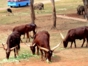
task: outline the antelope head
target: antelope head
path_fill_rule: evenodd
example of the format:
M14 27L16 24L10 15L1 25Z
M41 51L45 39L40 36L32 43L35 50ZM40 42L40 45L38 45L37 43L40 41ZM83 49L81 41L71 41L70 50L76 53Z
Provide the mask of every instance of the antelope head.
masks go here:
M38 46L40 50L42 50L46 52L45 55L47 60L50 61L51 61L51 59L53 52L56 48L60 46L61 42L58 44L50 50L46 48L39 46Z
M64 38L63 34L60 32L60 35L63 40L63 44L64 48L66 48L68 44L67 38Z
M4 45L4 44L1 45L4 47L1 47L5 50L6 54L6 58L9 59L10 53L12 51L17 47L10 48L6 48Z

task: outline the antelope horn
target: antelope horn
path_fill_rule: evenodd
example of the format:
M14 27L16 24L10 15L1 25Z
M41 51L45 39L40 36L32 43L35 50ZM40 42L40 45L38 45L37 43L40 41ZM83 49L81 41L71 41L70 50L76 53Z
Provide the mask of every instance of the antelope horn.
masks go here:
M6 49L3 43L2 44L3 47L2 47L5 51Z
M17 44L16 46L10 49L12 51L18 47Z
M12 48L9 50L12 51L16 48L16 46Z
M63 40L64 38L64 37L62 33L60 31L60 35Z
M1 47L5 50L7 50L7 48L5 48L4 44L1 45L4 47ZM17 46L14 47L10 49L11 51L15 49Z
M49 50L43 47L38 46L39 48L40 49L45 51L48 52Z
M35 42L33 45L24 43L29 47L32 46L36 45L35 44Z
M30 46L30 45L25 43L29 48Z
M34 44L31 46L35 46L35 42Z
M56 45L56 46L51 49L52 50L54 51L56 48L60 46L61 42L60 43Z

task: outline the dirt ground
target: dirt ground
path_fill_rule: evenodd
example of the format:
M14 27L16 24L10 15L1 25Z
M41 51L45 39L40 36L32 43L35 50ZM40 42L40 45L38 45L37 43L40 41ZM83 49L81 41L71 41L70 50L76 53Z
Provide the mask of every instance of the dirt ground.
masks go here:
M40 56L39 58L32 57L27 60L21 60L18 62L13 62L0 64L0 66L43 66L41 65L46 66L88 66L88 48L80 48L81 45L79 44L82 42L78 41L79 45L76 45L79 47L75 48L73 47L72 49L68 47L67 49L64 49L62 44L60 47L62 49L60 50L57 49L55 52L55 56L52 57L52 62L50 63L45 62L47 61L41 61L41 60ZM46 15L48 16L37 17L36 21L37 27L38 25L37 31L44 30L46 30L50 32L51 36L52 36L59 33L59 30L62 31L63 34L66 35L68 30L72 28L74 28L82 26L87 26L88 24L87 22L82 22L71 20L64 19L60 18L57 18L57 29L51 30L52 25L53 23L52 24L52 19L51 15ZM11 33L12 28L17 25L11 25L13 26L9 25L1 25L0 27L0 31L2 35L4 32L4 36L6 36ZM81 16L79 16L75 14L68 14L67 16L75 17L80 18L84 18ZM1 57L5 58L5 54L2 50L2 52L0 52L0 59ZM50 42L54 43L56 39L55 39L51 37L52 41ZM23 47L28 48L24 45L20 46Z

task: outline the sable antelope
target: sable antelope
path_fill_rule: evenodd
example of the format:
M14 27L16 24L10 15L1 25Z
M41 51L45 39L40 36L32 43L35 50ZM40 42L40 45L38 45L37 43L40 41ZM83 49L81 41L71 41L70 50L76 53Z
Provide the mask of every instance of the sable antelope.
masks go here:
M29 39L30 42L29 32L32 31L33 31L33 37L36 33L35 30L37 26L35 25L37 24L30 23L32 24L28 24L17 26L13 28L13 32L16 31L20 33L20 34L25 36L25 33L27 35L27 39ZM26 41L27 41L28 40L26 40Z
M41 31L39 32L35 35L35 36L31 46L30 47L31 50L34 55L35 51L35 47L37 46L41 52L41 58L43 61L44 56L48 61L51 61L51 59L53 52L60 44L60 43L56 46L51 49L50 46L50 34L46 31Z
M87 36L88 32L88 27L87 26L83 26L85 27L81 27L72 29L69 30L66 36L67 37L62 39L64 39L63 42L64 47L66 48L68 44L68 42L71 42L71 46L70 46L72 49L72 45L74 41L75 47L76 49L76 44L75 40L77 39L82 40L83 38L83 42L81 46L82 48L85 42L85 39L87 39L87 41L86 48L88 45L88 34ZM62 33L61 36L63 37Z
M78 5L77 10L77 14L79 15L83 15L83 14L85 11L85 9L83 5Z
M7 48L5 48L4 44L2 44L3 48L6 52L6 58L9 59L10 53L12 51L14 51L14 56L16 59L16 54L17 56L19 49L20 51L20 37L21 35L16 31L13 32L8 36L6 44L7 44Z

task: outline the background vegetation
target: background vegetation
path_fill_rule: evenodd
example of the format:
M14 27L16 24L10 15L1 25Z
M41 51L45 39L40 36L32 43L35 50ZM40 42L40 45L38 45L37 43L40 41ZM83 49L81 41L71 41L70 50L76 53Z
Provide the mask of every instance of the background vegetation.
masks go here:
M48 30L51 36L51 42L50 40L51 47L55 46L57 44L61 41L62 41L62 40L59 34L59 30L61 30L65 37L66 35L68 30L75 27L86 26L88 25L87 23L85 23L77 21L62 19L58 18L57 21L57 30L51 30L51 28L50 28L52 25L52 16L47 16L48 15L52 15L52 6L51 1L50 3L46 3L45 5L45 9L41 11L35 10L36 16L37 17L35 22L38 26L41 29L38 29L38 31L43 30ZM11 29L15 26L27 23L31 23L30 20L31 22L30 15L30 6L26 7L14 8L12 8L14 15L14 17L11 13L9 17L8 14L6 10L7 6L8 8L7 4L7 0L1 0L0 3L0 26L2 29L1 28L0 39L0 44L4 42L5 43L8 36L11 32ZM76 13L76 9L78 5L83 4L82 1L83 0L61 0L59 1L58 1L54 4L56 4L56 8L57 14L65 14ZM88 52L88 50L84 48L76 51L72 51L75 49L66 49L64 50L62 43L60 47L61 48L57 48L56 52L59 51L60 51L60 55L59 53L57 53L60 57L59 56L59 60L60 58L66 60L72 60L70 59L75 60L79 58L75 56L81 55L78 57L83 58L83 55L85 55L85 58L88 58L87 55L88 57L88 53L85 52ZM26 58L34 57L38 58L38 56L33 56L30 51L28 46L27 48L26 46L26 49L22 43L21 46L21 50L17 59L14 59L13 56L13 52L11 58L8 60L5 59L5 53L2 48L1 50L0 48L1 55L2 53L4 56L1 56L0 58L1 62L0 60L1 63L6 62L16 61L18 62L23 59L28 59ZM35 0L35 3L39 1L39 2L42 1L46 1L44 0ZM79 42L76 42L80 44L78 46L80 47L82 42L78 41ZM53 57L56 58L52 60L56 61L57 57L57 55ZM70 56L69 57L65 54L68 53ZM73 53L76 53L76 55L73 55ZM83 53L78 53L78 52L82 52ZM46 17L43 17L41 16L45 16ZM30 44L32 41L31 39L31 41ZM65 55L66 57L63 56Z
M14 15L15 16L7 16L8 14L6 10L7 6L7 0L4 0L0 2L1 9L0 12L0 22L1 20L0 24L17 24L15 23L19 24L18 23L30 22L30 7L26 7L16 8L12 8ZM67 14L71 12L73 13L76 12L76 9L78 5L83 4L82 1L83 0L61 0L59 1L58 1L54 4L56 4L56 8L57 14ZM45 4L45 9L41 11L35 10L36 16L50 14L52 14L52 5L50 0L50 3ZM42 2L42 0L40 1L41 0L35 0L35 4L37 1L40 2Z

